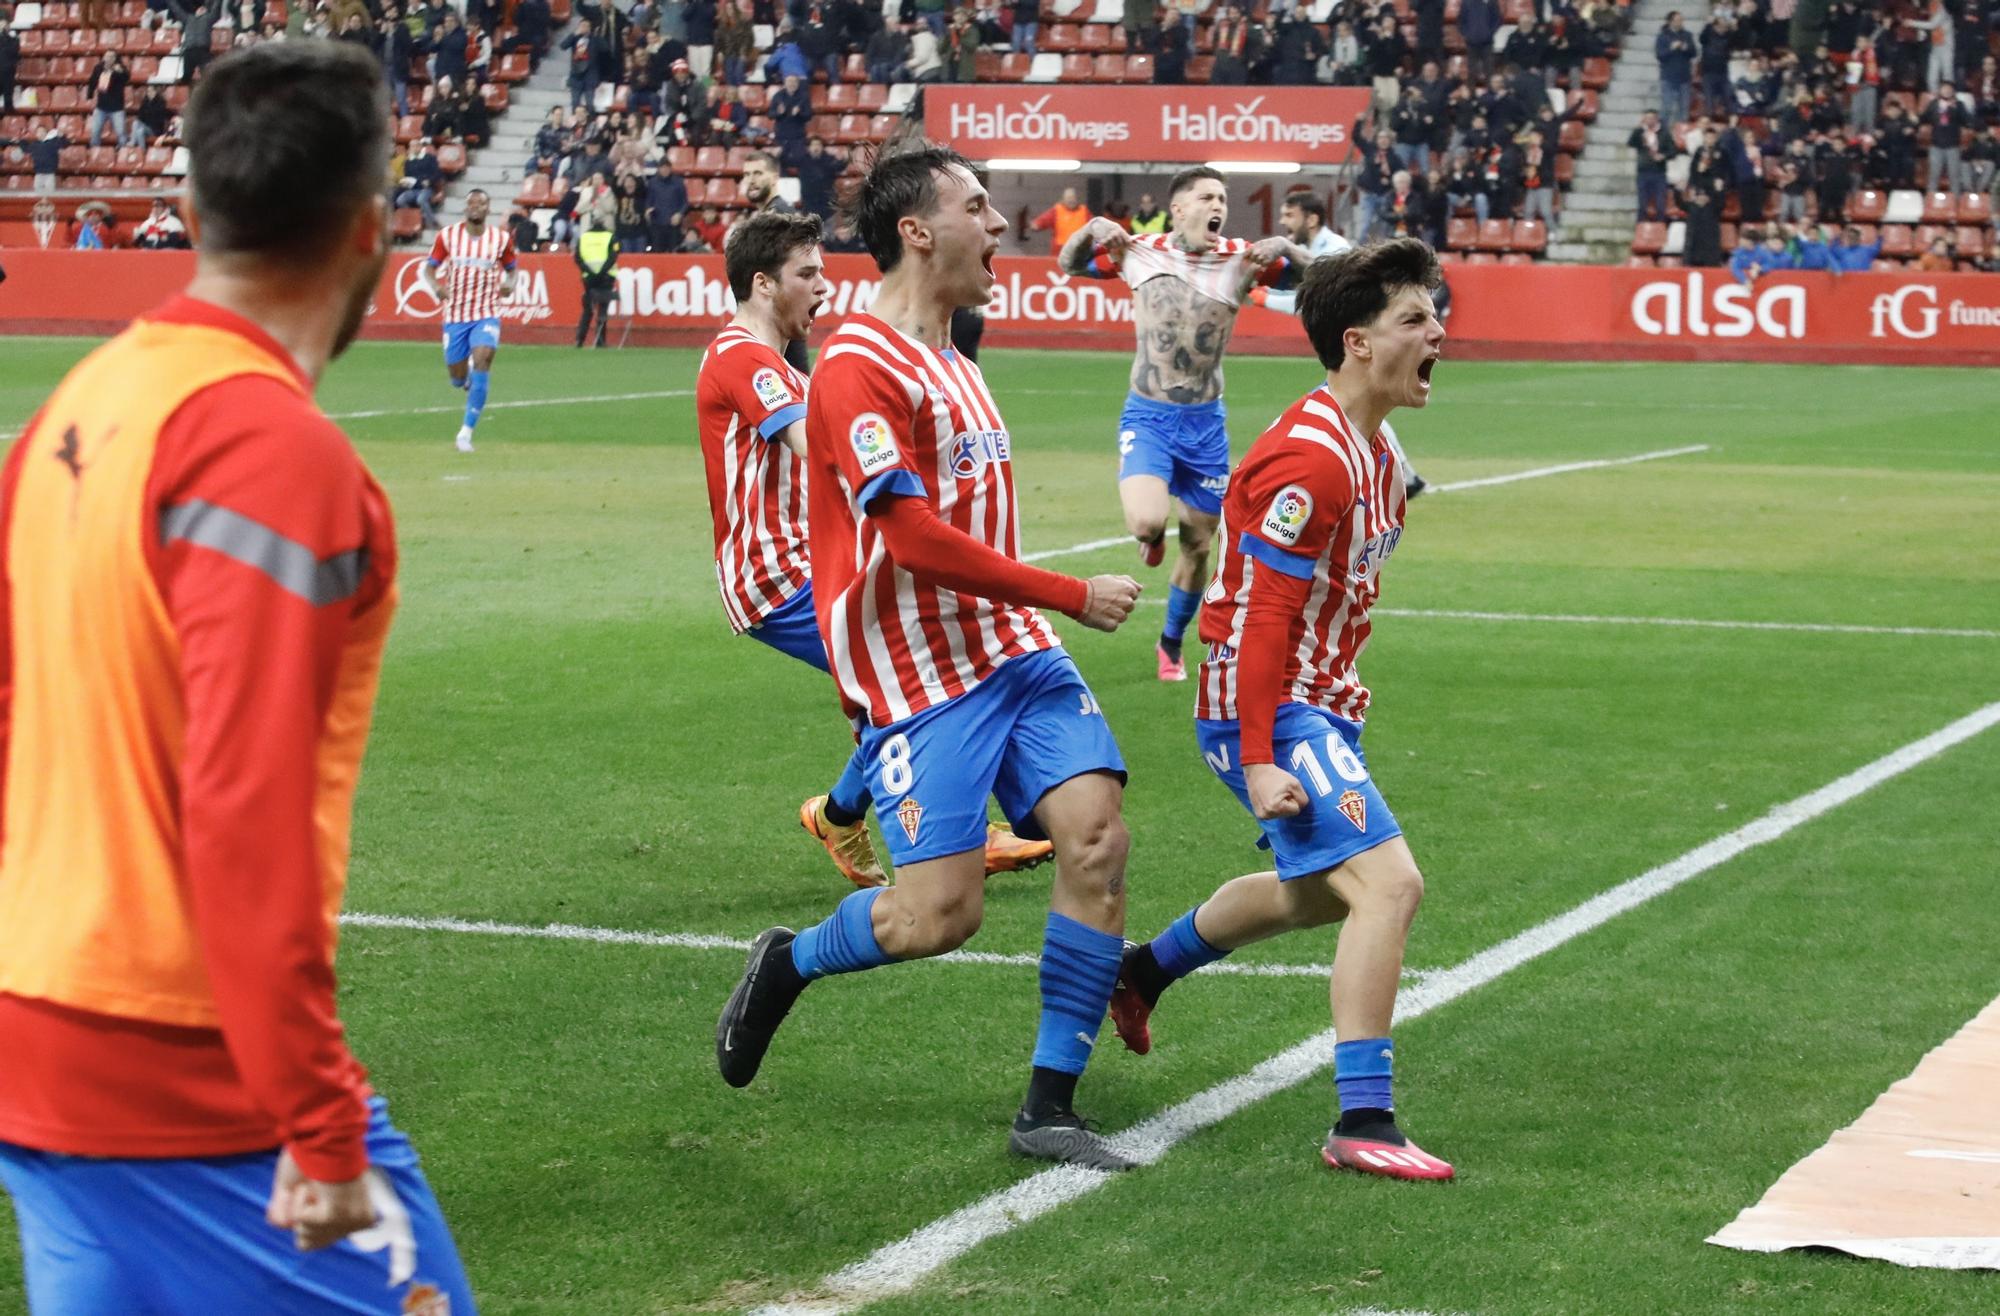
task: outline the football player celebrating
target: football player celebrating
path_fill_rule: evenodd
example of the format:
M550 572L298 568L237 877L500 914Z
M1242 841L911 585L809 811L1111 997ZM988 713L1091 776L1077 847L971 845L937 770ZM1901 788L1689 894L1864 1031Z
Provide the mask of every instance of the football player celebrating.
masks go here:
M500 304L512 296L518 275L517 256L510 229L486 225L491 201L486 191L476 189L467 194L464 220L440 229L419 275L425 288L444 303L443 356L453 386L468 393L462 424L455 440L458 451L472 453L474 432L488 399L491 365L501 340ZM437 279L441 269L447 278L447 292L440 294Z
M730 627L825 672L830 669L815 615L808 545L805 456L806 380L784 356L787 343L802 343L827 294L818 217L766 210L732 227L725 248L725 267L739 311L704 354L697 382L697 416L713 522L717 578ZM802 804L801 825L825 846L839 871L859 887L882 886L887 880L865 827L868 792L858 749L831 790ZM1003 827L989 825L985 849L987 874L1030 868L1049 859L1053 847L1045 840L1024 840Z
M1400 538L1405 504L1402 464L1381 434L1383 417L1399 406L1426 406L1445 334L1430 300L1440 274L1434 254L1420 240L1400 239L1321 259L1308 268L1299 293L1300 315L1327 379L1277 418L1233 473L1224 512L1223 562L1204 599L1200 635L1210 649L1198 675L1197 736L1205 760L1257 820L1277 869L1234 879L1145 945L1128 945L1111 1010L1118 1034L1135 1053L1150 1050L1149 1016L1168 985L1233 950L1289 930L1342 922L1331 985L1339 1116L1322 1149L1330 1166L1405 1179L1449 1179L1453 1168L1405 1139L1393 1116L1391 1023L1407 933L1423 892L1420 872L1360 753L1360 737L1370 695L1355 673L1384 564Z
M1205 166L1181 171L1170 184L1170 230L1163 234L1130 235L1110 219L1096 218L1072 236L1059 255L1060 267L1073 274L1102 278L1122 277L1132 286L1137 345L1127 400L1119 421L1119 491L1127 528L1139 542L1141 561L1150 568L1163 562L1165 526L1177 498L1181 505L1178 558L1170 578L1165 621L1157 647L1157 673L1162 682L1187 679L1181 652L1186 627L1198 609L1230 462L1221 362L1247 291L1258 281L1276 279L1293 263L1302 268L1308 254L1286 237L1270 237L1253 244L1220 236L1229 205L1221 173Z
M1040 968L1042 1010L1028 1092L1009 1136L1015 1153L1114 1171L1132 1165L1073 1112L1073 1094L1106 1011L1122 952L1127 835L1121 818L1124 763L1093 695L1038 608L1054 609L1107 632L1127 619L1140 589L1128 576L1076 579L1021 562L1010 436L978 369L948 346L952 311L985 303L995 282L992 260L1007 226L966 161L951 150L920 146L877 158L851 198L858 231L884 276L871 312L850 317L821 352L808 403L812 554L819 625L845 706L859 721L867 779L897 870L896 886L853 892L826 921L797 934L775 927L760 934L717 1027L717 1059L725 1081L741 1087L753 1079L774 1033L805 987L821 978L946 953L967 941L982 921L985 800L993 792L1021 834L1052 839L1058 864Z

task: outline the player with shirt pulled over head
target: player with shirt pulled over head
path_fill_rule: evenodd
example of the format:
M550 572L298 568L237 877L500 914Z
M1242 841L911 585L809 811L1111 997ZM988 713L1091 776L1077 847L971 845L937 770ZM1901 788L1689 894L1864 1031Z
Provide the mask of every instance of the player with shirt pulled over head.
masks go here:
M1135 1053L1151 1049L1149 1017L1164 990L1184 975L1243 946L1288 931L1342 922L1331 985L1339 1116L1322 1149L1327 1165L1397 1178L1449 1179L1453 1168L1407 1141L1393 1116L1391 1023L1407 934L1422 895L1422 878L1399 827L1369 773L1359 745L1370 693L1356 675L1384 565L1401 537L1405 504L1401 463L1381 433L1381 422L1394 408L1426 406L1445 335L1430 300L1440 274L1434 253L1418 239L1398 239L1313 262L1299 292L1301 318L1326 375L1324 383L1296 402L1257 440L1234 473L1224 512L1223 562L1205 596L1199 635L1210 648L1198 675L1197 738L1206 763L1256 818L1277 869L1234 879L1145 945L1128 946L1111 1010L1118 1034Z
M713 522L717 578L730 628L827 673L829 664L815 614L808 537L805 418L808 381L781 354L786 343L803 340L827 294L818 217L765 210L732 227L725 246L726 271L739 311L706 351L698 374L696 411ZM840 872L859 887L881 886L887 881L864 822L870 800L858 748L832 790L801 805L800 822L827 850ZM988 827L985 870L991 874L1033 867L1053 854L1049 842L1023 840L1000 826Z
M489 396L491 366L501 340L500 304L513 295L518 275L517 254L509 227L488 225L490 197L477 188L467 194L464 220L440 229L419 274L425 288L444 303L443 356L453 386L468 392L462 423L454 441L459 452L472 453L474 432ZM442 295L438 285L440 270L448 282Z
M945 148L917 147L879 157L851 196L857 228L884 276L871 312L850 317L822 350L808 403L812 562L819 626L846 709L858 720L868 785L897 869L897 885L852 893L827 920L798 934L776 927L760 935L716 1029L722 1077L736 1087L751 1082L778 1027L807 985L821 978L945 953L966 942L982 922L985 800L994 793L1020 833L1053 840L1058 866L1040 967L1042 1010L1028 1092L1009 1136L1016 1154L1118 1171L1132 1165L1074 1113L1072 1096L1106 1012L1122 952L1127 836L1121 817L1124 763L1095 699L1039 608L1058 610L1096 629L1112 631L1129 616L1140 589L1128 576L1071 577L1022 563L1010 435L977 367L948 346L951 312L986 302L995 281L992 261L1007 226L967 161Z
M389 503L350 444L312 401L315 382L357 334L390 248L382 180L390 154L388 94L376 59L349 43L302 39L249 47L209 66L187 109L197 266L187 291L144 316L72 369L16 443L0 476L0 778L0 1172L19 1222L29 1309L39 1314L471 1313L473 1300L450 1235L412 1150L346 1045L337 1012L333 948L346 873L351 807L396 594L396 546Z
M1253 243L1222 237L1229 201L1221 173L1206 166L1181 171L1170 184L1168 233L1133 235L1106 218L1093 219L1065 243L1058 262L1070 274L1102 278L1123 277L1132 288L1137 344L1128 397L1119 421L1119 492L1125 520L1148 567L1164 561L1164 534L1176 499L1181 505L1178 558L1170 578L1165 621L1155 654L1160 681L1186 680L1181 644L1199 605L1230 463L1221 363L1246 294L1255 283L1274 281L1308 255L1288 238L1272 237Z

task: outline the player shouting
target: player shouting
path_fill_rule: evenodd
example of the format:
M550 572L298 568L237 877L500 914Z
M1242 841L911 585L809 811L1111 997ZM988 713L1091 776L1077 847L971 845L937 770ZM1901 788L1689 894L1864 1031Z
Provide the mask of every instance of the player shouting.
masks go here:
M1407 933L1423 892L1420 872L1360 753L1360 736L1370 694L1355 674L1384 564L1400 538L1405 504L1401 464L1381 434L1381 421L1398 406L1424 407L1445 335L1430 300L1440 274L1433 252L1419 240L1399 239L1317 261L1307 269L1299 294L1300 312L1326 381L1294 404L1259 438L1233 475L1224 512L1223 562L1204 599L1200 635L1210 649L1198 675L1197 736L1205 761L1256 817L1277 869L1233 879L1146 945L1128 946L1111 1009L1117 1030L1131 1050L1150 1050L1149 1016L1163 991L1180 977L1241 947L1289 930L1342 922L1331 985L1339 1116L1322 1149L1331 1166L1405 1179L1448 1179L1453 1168L1407 1141L1393 1116L1391 1023Z
M1162 681L1186 680L1181 644L1198 607L1230 465L1222 364L1240 306L1254 282L1278 278L1291 262L1303 267L1308 255L1287 238L1270 237L1253 244L1220 236L1229 206L1222 175L1210 167L1195 167L1177 174L1170 185L1168 233L1133 236L1108 219L1094 219L1070 238L1059 255L1060 267L1073 274L1102 278L1122 276L1132 287L1137 346L1127 400L1119 421L1119 493L1128 530L1138 539L1142 563L1156 567L1164 558L1164 533L1175 499L1181 503L1178 558L1170 578L1165 621L1157 647L1157 673Z
M814 608L808 540L805 419L808 382L785 358L786 344L803 342L827 294L819 219L787 210L758 212L731 228L725 247L726 271L739 311L704 355L697 382L697 417L713 521L717 578L731 628L827 673L829 667ZM806 800L799 813L803 827L825 846L839 871L858 886L879 886L887 882L864 823L869 798L858 747L829 793ZM1023 840L1004 827L989 825L984 863L988 875L1031 867L1048 860L1053 848L1046 840Z
M508 227L487 225L491 198L483 190L475 189L467 194L463 221L439 229L428 258L420 268L420 278L426 289L444 303L443 345L445 362L453 386L468 393L462 424L454 442L459 452L473 452L473 435L488 399L492 361L501 341L500 304L512 296L518 275L516 248ZM440 294L437 280L441 268L447 281L447 292Z
M1131 1165L1073 1112L1073 1093L1103 1020L1121 956L1127 835L1121 817L1124 764L1095 699L1038 608L1052 608L1107 632L1126 620L1140 590L1135 580L1109 574L1084 581L1021 563L1010 436L977 368L947 345L952 310L985 303L995 280L991 261L1007 226L965 160L947 149L923 147L878 157L852 197L857 229L884 276L870 313L850 317L821 353L808 405L815 607L845 706L859 720L866 775L898 873L896 886L853 892L827 920L798 934L776 927L760 935L717 1027L717 1059L726 1082L751 1082L775 1031L802 991L818 978L944 953L964 943L982 922L985 797L994 792L1018 831L1054 841L1057 871L1040 968L1042 1010L1027 1095L1009 1136L1016 1153L1114 1171Z

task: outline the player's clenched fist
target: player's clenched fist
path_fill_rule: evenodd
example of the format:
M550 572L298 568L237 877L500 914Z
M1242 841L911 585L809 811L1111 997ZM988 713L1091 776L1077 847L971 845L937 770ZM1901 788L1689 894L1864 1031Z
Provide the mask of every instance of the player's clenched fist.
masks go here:
M1272 764L1245 764L1244 768L1245 782L1254 816L1263 820L1298 815L1309 803L1304 786L1290 773Z
M1088 598L1084 609L1075 615L1078 621L1094 629L1107 632L1115 631L1130 615L1143 587L1135 580L1125 575L1101 575L1087 579Z

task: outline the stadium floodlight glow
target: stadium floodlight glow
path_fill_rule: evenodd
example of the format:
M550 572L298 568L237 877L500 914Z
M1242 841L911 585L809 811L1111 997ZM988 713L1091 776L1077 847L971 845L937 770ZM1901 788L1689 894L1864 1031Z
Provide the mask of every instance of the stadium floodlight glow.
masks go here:
M988 170L1012 172L1073 172L1082 169L1082 161L1078 159L1048 158L993 158L986 161Z
M1223 173L1270 174L1288 174L1300 172L1302 166L1296 162L1282 162L1236 161L1213 161L1205 162L1206 166Z

